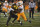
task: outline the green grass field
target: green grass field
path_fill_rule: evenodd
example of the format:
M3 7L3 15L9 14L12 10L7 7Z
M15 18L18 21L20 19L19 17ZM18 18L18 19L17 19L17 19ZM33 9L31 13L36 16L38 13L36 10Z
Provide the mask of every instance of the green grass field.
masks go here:
M22 17L20 17L20 20L23 21L23 25L21 26L17 21L17 19L14 24L11 24L11 23L13 19L12 17L9 23L9 26L6 26L9 27L40 27L40 13L34 13L34 19L31 18L29 19L29 14L27 14L29 13L25 14L27 18L32 21L31 25L28 21L26 22L24 21ZM6 27L5 25L7 21L8 18L3 16L3 14L1 14L0 23L0 27Z

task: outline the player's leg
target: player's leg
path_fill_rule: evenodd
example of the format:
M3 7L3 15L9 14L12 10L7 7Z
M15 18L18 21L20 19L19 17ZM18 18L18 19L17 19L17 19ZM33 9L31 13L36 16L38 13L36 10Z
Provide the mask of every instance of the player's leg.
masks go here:
M2 11L4 14L5 17L5 8L3 8Z
M7 12L5 12L5 16L7 16Z
M4 18L6 16L6 12L2 12L4 13Z
M15 23L14 22L18 17L18 16L14 14L13 16L14 20L11 22Z
M18 13L17 16L18 16L17 20L22 26L22 22L18 19L20 19L20 13Z
M17 21L20 19L20 13L18 13L17 16L18 16Z
M20 20L20 13L18 13L17 16L18 16L17 21L20 22L19 18Z
M5 16L7 16L7 8L5 11Z
M21 15L26 22L27 20L27 19L24 13L25 12L21 13Z
M21 15L25 21L29 21L31 24L31 21L27 19L24 13L24 11Z
M31 9L29 12L29 18L31 18Z
M33 20L34 9L33 7L32 12L32 18Z
M9 16L7 21L6 26L8 26L8 22L10 21L11 17L12 16Z
M18 16L14 14L12 17L15 19L10 23L14 23L14 22L18 17L18 20L17 21L21 23L22 26L21 20L20 22L19 18L20 16L18 14Z
M5 15L6 17L5 12L2 12L4 13L4 17Z

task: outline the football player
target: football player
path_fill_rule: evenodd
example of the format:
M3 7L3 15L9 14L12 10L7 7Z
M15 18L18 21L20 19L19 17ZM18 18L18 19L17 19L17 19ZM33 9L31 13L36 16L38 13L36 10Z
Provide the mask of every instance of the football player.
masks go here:
M22 10L16 15L18 16L17 21L19 21L21 15L26 22L28 20L25 15L24 12L23 1L22 0L18 0L17 5L18 5L18 9ZM32 22L30 21L29 21L30 23Z
M12 17L13 18L15 19L10 23L14 23L14 21L19 17L15 14L21 11L16 10L19 9L15 7L17 6L14 4L13 3L12 8L10 8L9 14L10 14L7 21L6 25L8 26L8 23ZM22 22L21 21L17 21L20 22L21 26L22 24Z
M2 12L3 11L4 12L4 16L8 15L7 14L8 2L6 0L3 4Z

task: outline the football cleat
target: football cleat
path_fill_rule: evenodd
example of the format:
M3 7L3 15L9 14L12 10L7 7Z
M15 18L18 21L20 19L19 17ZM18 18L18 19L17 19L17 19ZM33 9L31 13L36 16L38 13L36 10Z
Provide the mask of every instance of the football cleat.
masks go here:
M31 23L31 20L28 21Z
M22 23L21 24L22 26Z
M13 24L14 24L14 22L10 22Z
M21 25L24 23L20 22Z
M8 24L4 25L7 26L8 26Z

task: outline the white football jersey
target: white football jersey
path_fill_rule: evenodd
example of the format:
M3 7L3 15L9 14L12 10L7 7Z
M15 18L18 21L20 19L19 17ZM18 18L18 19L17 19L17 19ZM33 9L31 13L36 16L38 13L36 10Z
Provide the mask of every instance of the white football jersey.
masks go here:
M4 2L3 4L5 7L9 6L7 5L9 4Z
M17 2L17 6L19 6L18 9L22 9L22 11L20 13L24 12L23 1L19 1ZM20 6L19 6L20 5Z

